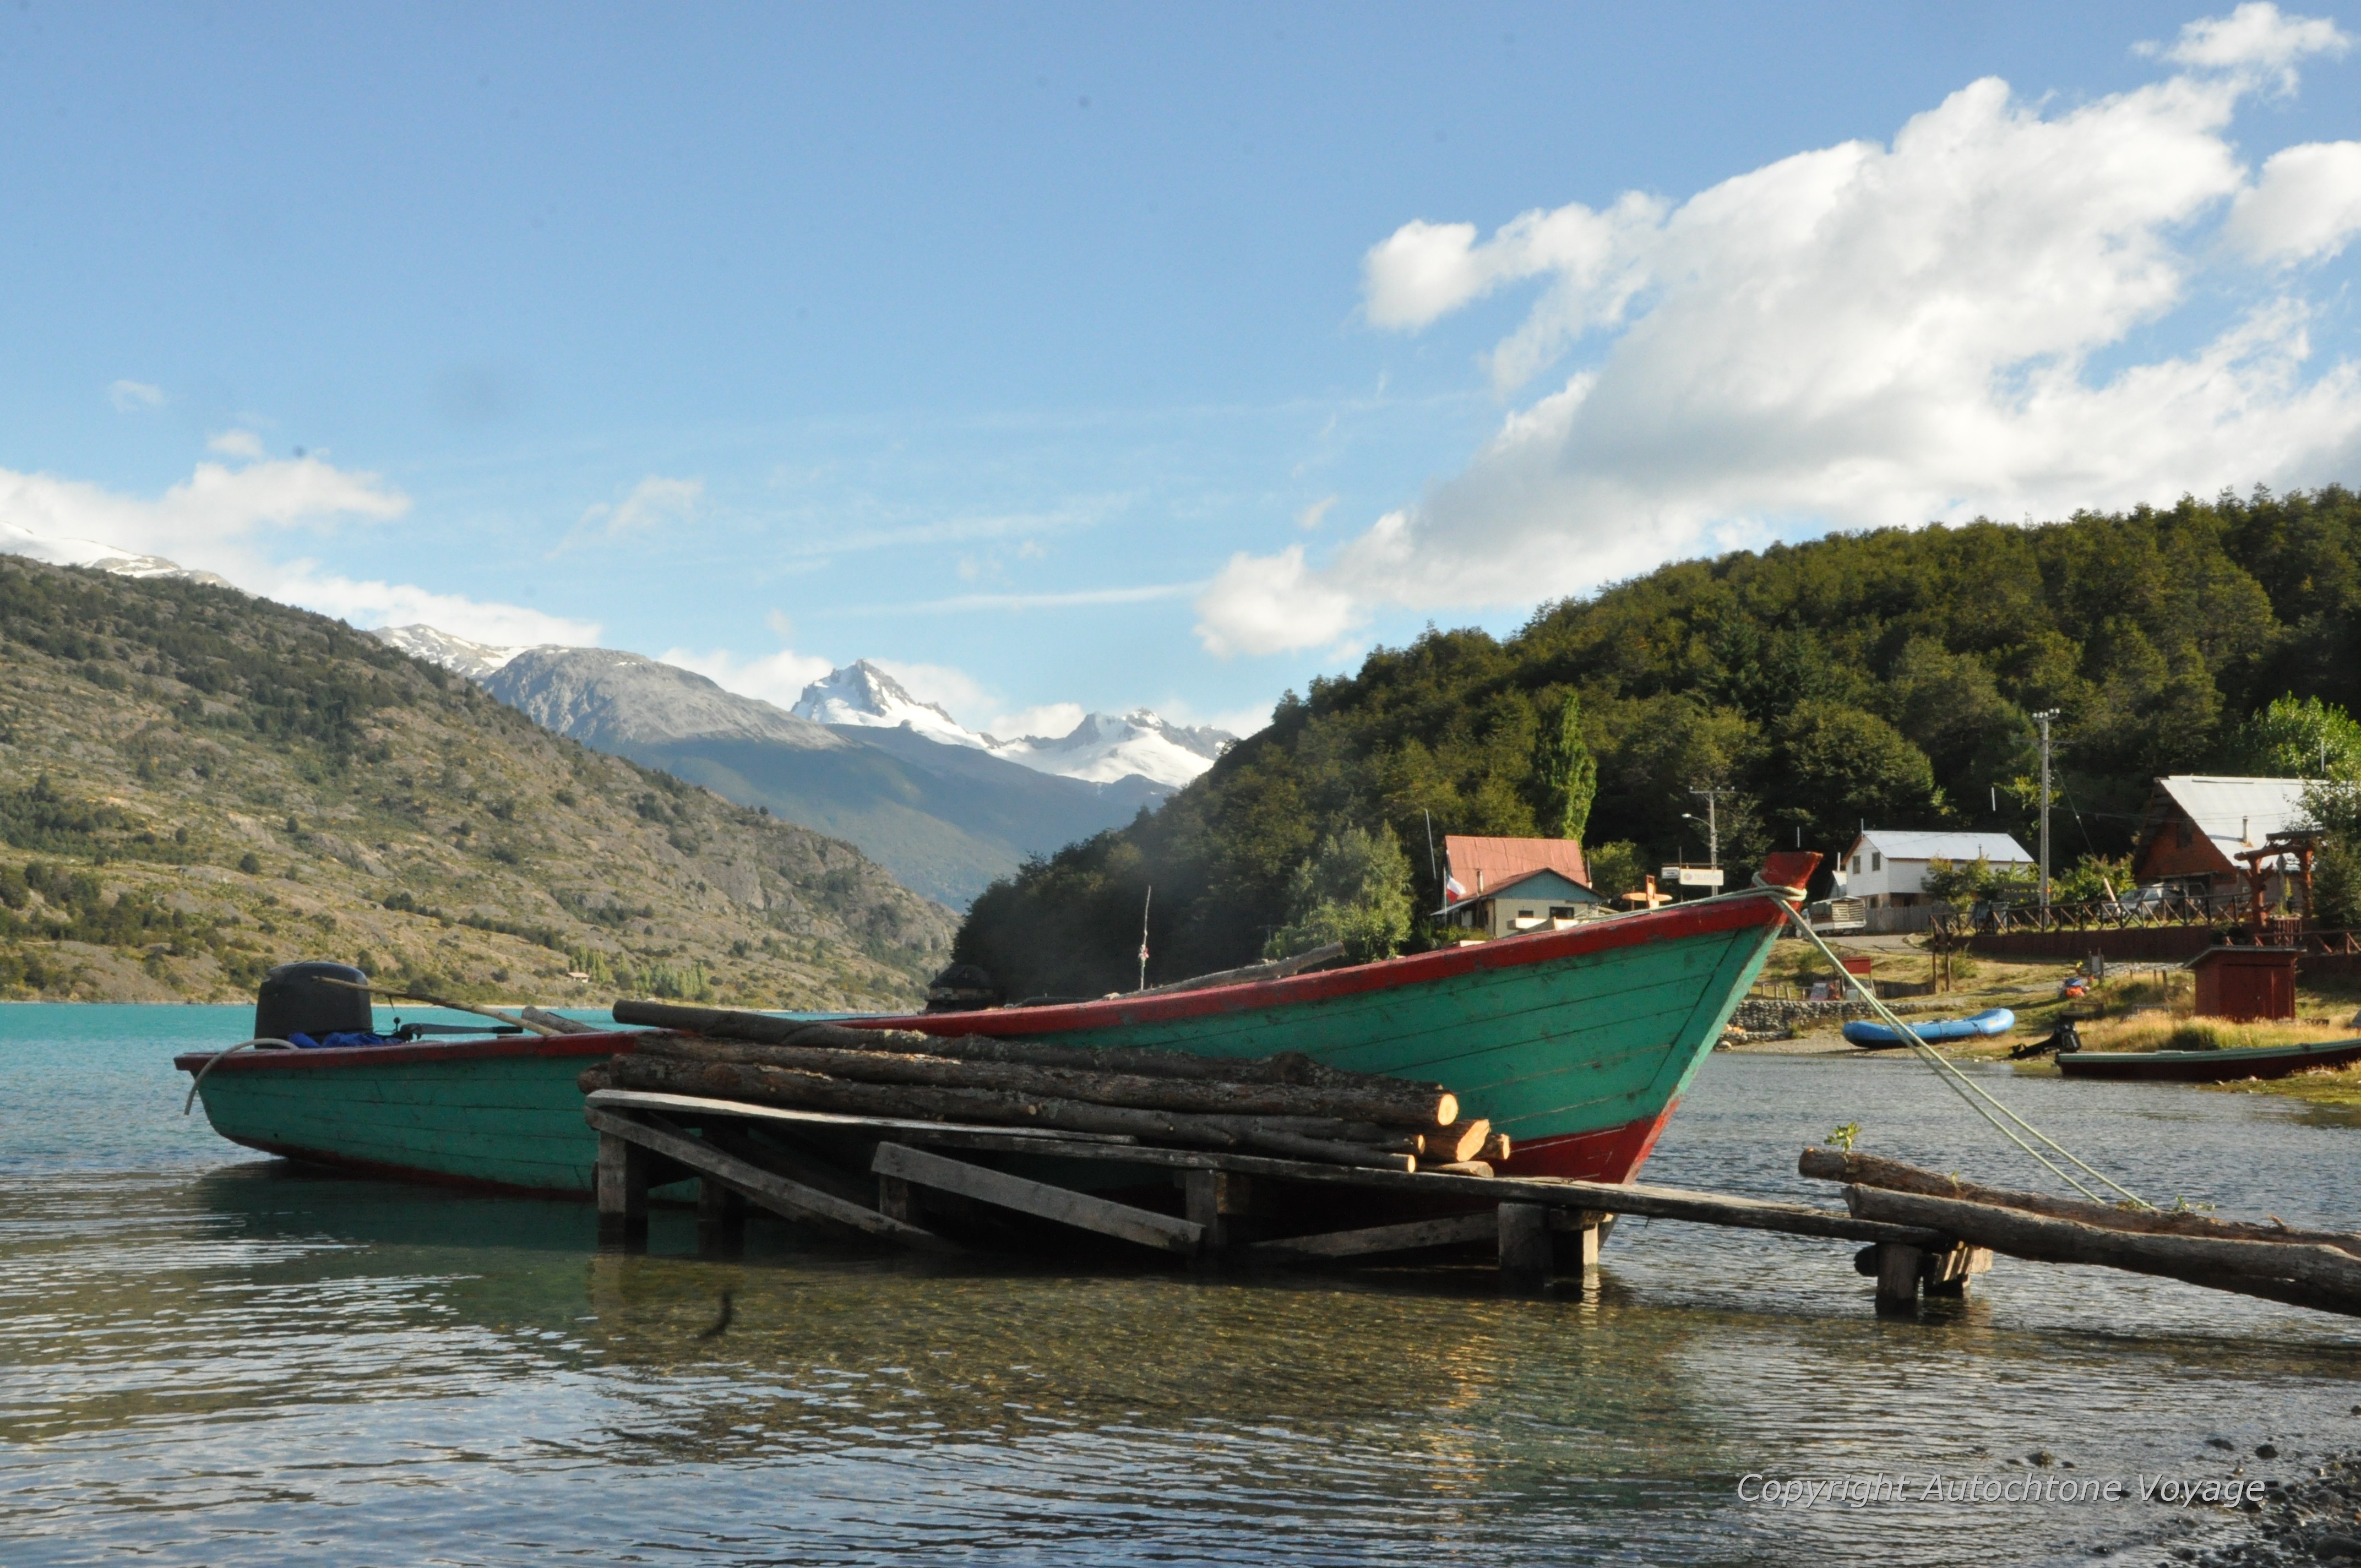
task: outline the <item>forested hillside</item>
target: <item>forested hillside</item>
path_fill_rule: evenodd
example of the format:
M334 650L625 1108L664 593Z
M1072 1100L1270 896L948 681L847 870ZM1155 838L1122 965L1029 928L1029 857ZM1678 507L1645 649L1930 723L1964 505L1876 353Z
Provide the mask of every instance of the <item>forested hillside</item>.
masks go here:
M2044 524L1886 530L1671 565L1589 597L1544 606L1506 641L1475 630L1431 631L1408 647L1373 652L1355 675L1319 681L1159 812L1027 867L979 899L960 935L957 957L989 967L1016 992L1095 992L1136 983L1140 907L1153 884L1151 982L1249 961L1289 918L1290 882L1329 834L1389 826L1408 854L1418 908L1439 904L1426 831L1523 835L1561 806L1537 762L1572 696L1598 772L1584 839L1610 872L1705 853L1701 789L1718 790L1722 856L1741 881L1773 844L1839 852L1863 818L1892 827L1993 827L2029 835L2037 762L2031 713L2054 708L2059 860L2125 849L2152 775L2212 769L2284 770L2244 726L2250 714L2281 694L2361 705L2361 499L2336 487L2311 494L2222 499Z
M910 1003L945 956L953 917L900 886L851 847L548 732L463 680L325 619L203 584L116 577L0 556L0 995L137 1000L245 998L266 966L299 957L340 958L394 983L446 994L592 1003L642 991L818 1009Z

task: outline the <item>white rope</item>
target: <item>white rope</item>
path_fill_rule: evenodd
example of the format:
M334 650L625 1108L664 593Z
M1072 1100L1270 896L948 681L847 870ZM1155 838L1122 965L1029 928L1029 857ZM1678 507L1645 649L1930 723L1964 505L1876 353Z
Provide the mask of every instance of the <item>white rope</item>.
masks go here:
M2087 1199L2103 1203L2108 1201L2062 1168L2000 1119L2003 1115L2080 1169L2139 1208L2153 1208L2144 1199L2081 1159L1977 1085L1885 1006L1872 987L1846 970L1838 957L1792 905L1778 899L1783 914L1830 962L1878 1015L1971 1107L2012 1142Z
M184 1116L190 1113L203 1080L224 1058L237 1051L248 1049L298 1049L291 1042L275 1037L258 1037L229 1047L213 1055L194 1075L183 1108Z

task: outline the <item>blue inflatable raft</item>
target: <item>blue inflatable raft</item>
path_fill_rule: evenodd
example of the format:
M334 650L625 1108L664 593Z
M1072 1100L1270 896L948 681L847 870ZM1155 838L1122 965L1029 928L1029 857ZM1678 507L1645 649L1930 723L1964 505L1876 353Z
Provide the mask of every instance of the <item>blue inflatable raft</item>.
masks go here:
M2015 1026L2015 1014L2007 1008L1994 1008L1965 1018L1911 1023L1910 1029L1921 1041L1930 1043L2000 1036ZM1899 1047L1908 1043L1900 1033L1889 1025L1866 1020L1856 1020L1843 1025L1842 1035L1849 1043L1867 1049Z

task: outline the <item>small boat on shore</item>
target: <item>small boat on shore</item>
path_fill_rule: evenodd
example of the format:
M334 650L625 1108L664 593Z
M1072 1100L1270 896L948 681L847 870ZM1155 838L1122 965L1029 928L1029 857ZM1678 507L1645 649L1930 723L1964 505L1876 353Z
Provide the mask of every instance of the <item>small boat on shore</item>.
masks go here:
M1930 1044L1982 1037L1993 1037L2006 1033L2015 1025L2015 1015L2008 1008L1994 1008L1963 1018L1910 1023L1909 1029L1921 1042ZM1900 1032L1887 1025L1867 1020L1855 1020L1843 1025L1842 1036L1849 1043L1865 1049L1887 1049L1905 1046L1909 1043Z
M1624 1182L1637 1171L1771 950L1817 855L1769 856L1767 885L1657 909L1318 972L1048 1005L837 1019L851 1027L1020 1037L1091 1047L1146 1047L1248 1058L1300 1051L1328 1067L1439 1082L1513 1140L1504 1172ZM216 1130L236 1142L307 1161L408 1178L581 1195L591 1190L598 1139L584 1121L577 1074L596 1060L634 1048L628 1032L182 1054L175 1066L205 1075L195 1087ZM329 1020L356 1034L367 1020Z
M2361 1037L2316 1043L2213 1049L2113 1052L2084 1050L2059 1053L2055 1061L2065 1077L2134 1081L2220 1082L2249 1079L2275 1079L2311 1069L2339 1068L2361 1061Z

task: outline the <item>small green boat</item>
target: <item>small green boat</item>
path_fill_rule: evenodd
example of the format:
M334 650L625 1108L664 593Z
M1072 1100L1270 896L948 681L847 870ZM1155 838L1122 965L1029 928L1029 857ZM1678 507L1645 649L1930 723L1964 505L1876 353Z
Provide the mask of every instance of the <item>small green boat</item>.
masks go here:
M2282 1046L2236 1047L2209 1050L2167 1050L2124 1052L2075 1051L2059 1053L2055 1059L2063 1077L2127 1081L2219 1082L2250 1079L2274 1079L2312 1069L2342 1068L2361 1060L2361 1039L2345 1039Z
M1243 1058L1296 1050L1337 1068L1439 1081L1513 1140L1508 1172L1624 1182L1642 1166L1691 1079L1763 963L1797 889L1782 885L1377 962L1276 980L1076 1003L839 1020L855 1026L1027 1037L1086 1047L1144 1047ZM214 1128L236 1143L303 1160L400 1177L544 1192L588 1193L597 1148L574 1078L594 1060L631 1047L631 1035L623 1033L223 1054L197 1087ZM1766 870L1783 883L1802 883L1818 857L1777 855ZM175 1064L195 1073L216 1056L192 1052Z

